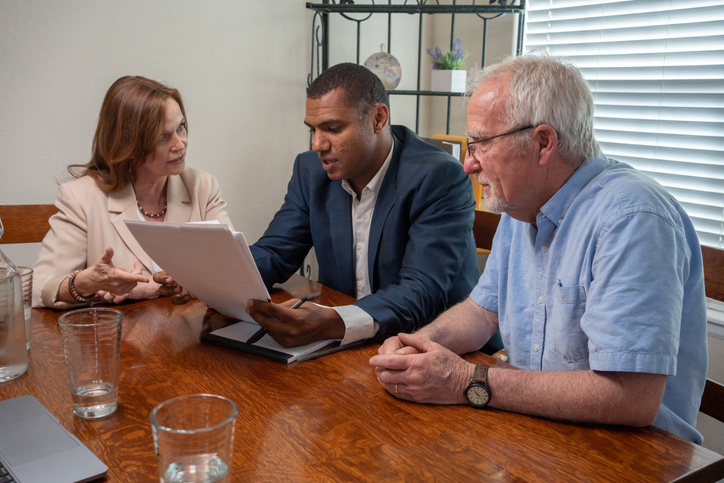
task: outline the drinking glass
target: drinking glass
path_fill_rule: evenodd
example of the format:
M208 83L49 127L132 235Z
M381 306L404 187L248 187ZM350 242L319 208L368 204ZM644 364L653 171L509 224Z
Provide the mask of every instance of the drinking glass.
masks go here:
M122 313L118 310L110 308L85 308L68 312L60 316L59 323L64 348L72 399L73 408L75 415L84 418L98 418L110 415L117 409L122 323Z
M205 394L197 394L177 397L166 401L155 407L150 414L160 481L164 483L219 482L230 482L235 420L237 413L236 405L230 400L221 396Z

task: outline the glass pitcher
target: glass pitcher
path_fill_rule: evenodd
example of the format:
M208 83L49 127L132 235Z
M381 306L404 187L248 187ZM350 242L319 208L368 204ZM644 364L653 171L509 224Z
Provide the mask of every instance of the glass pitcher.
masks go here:
M20 276L16 267L10 259L0 249L0 383L16 378L25 373L28 367L24 312L23 308L22 287ZM0 239L5 231L0 219Z

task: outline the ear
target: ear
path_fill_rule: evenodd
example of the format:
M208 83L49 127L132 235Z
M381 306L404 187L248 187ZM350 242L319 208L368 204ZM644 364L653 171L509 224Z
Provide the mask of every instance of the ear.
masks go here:
M374 133L376 134L380 133L387 124L389 120L389 109L384 103L380 103L372 108L371 113L373 125Z
M534 138L538 145L538 154L539 158L538 162L539 166L545 166L549 164L557 152L558 141L558 137L557 133L553 127L547 124L543 124L535 128L534 134Z

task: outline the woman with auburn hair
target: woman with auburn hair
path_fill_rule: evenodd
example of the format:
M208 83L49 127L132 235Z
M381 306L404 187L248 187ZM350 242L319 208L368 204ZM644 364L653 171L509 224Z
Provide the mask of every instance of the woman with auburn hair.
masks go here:
M185 166L188 135L184 105L178 91L152 80L136 76L124 76L112 84L104 98L93 143L92 157L89 163L69 166L68 170L76 179L60 186L55 202L59 210L50 220L51 229L43 241L34 269L33 306L65 309L92 302L119 303L126 299L145 299L162 295L152 275L161 270L141 248L122 220L143 220L149 222L186 222L215 220L231 226L216 178L205 172ZM162 289L164 296L172 291Z

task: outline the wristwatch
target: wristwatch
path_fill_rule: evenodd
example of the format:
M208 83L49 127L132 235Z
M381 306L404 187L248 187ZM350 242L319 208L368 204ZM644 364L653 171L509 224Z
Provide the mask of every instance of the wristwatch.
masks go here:
M479 409L485 408L488 404L492 396L490 389L487 382L488 366L479 364L475 366L474 373L469 384L464 391L464 394L469 404L473 407Z

